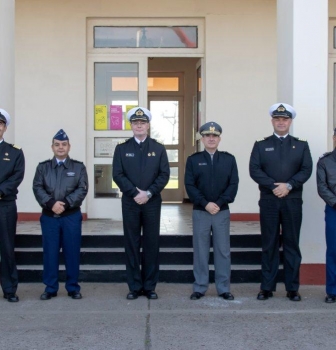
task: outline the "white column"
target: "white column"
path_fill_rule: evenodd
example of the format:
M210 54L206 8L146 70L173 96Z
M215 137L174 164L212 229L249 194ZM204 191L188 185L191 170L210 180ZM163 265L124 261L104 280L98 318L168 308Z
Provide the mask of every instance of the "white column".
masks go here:
M318 196L316 186L316 164L319 158L327 149L332 133L328 128L328 46L328 0L277 0L278 55L278 102L286 102L294 106L297 112L297 116L293 123L293 129L291 133L295 136L307 139L310 146L314 165L312 178L304 185L303 206L303 222L301 232L302 263L325 263L324 212L324 203Z
M15 108L14 103L14 86L15 50L15 0L0 0L0 78L1 76L0 85L0 107L6 110L12 118L11 123L5 134L6 141L10 142L14 142L14 134L15 116L14 112Z

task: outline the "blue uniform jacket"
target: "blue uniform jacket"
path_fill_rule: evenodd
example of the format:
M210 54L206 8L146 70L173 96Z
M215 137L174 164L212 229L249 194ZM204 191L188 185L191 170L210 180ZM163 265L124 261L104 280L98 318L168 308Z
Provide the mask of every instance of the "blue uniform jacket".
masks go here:
M144 142L141 149L133 137L120 144L116 147L113 159L113 179L125 196L133 198L138 194L136 187L145 191L149 190L153 196L159 195L169 181L170 171L168 159L166 150L164 146L148 136Z
M14 145L7 143L4 141L0 143L0 193L1 197L0 202L11 201L16 200L18 191L18 187L21 183L24 177L25 166L25 162L24 155L21 149Z
M282 141L274 135L255 142L250 159L249 169L251 178L259 184L261 198L276 198L272 191L276 187L273 183L289 183L293 188L285 198L302 198L303 184L310 178L312 171L312 160L309 147L307 141L289 135Z
M206 150L196 153L188 157L186 165L185 178L185 185L189 198L194 205L193 208L196 210L205 210L205 206L210 202L216 203L220 208L222 210L228 209L228 204L233 202L237 193L239 180L236 161L234 156L226 152L216 151L213 157L213 164L210 155Z

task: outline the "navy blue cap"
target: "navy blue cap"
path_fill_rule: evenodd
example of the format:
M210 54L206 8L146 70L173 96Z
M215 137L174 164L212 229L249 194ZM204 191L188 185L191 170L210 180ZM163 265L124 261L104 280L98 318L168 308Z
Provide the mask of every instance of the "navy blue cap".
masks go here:
M69 141L69 139L67 135L64 131L65 130L61 129L55 134L56 135L52 138L60 141Z
M204 135L211 134L219 136L222 132L222 129L220 125L214 122L208 122L206 123L200 127L199 133L203 136Z

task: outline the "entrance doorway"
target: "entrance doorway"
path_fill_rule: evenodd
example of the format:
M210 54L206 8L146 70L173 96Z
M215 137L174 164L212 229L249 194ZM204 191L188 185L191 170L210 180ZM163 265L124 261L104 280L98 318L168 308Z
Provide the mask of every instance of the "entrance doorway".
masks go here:
M88 155L87 164L90 186L87 198L88 218L112 218L116 220L121 220L120 191L112 179L112 159L116 144L132 136L126 117L127 111L134 106L147 106L151 111L153 116L150 128L150 136L163 143L166 147L171 169L171 176L168 184L162 193L163 203L182 203L186 197L184 186L184 173L186 158L196 150L195 135L195 124L197 120L197 80L196 64L200 58L169 57L151 58L140 57L136 58L122 58L113 56L108 59L104 57L93 57L89 59L88 82L88 111L94 111L94 115L88 112L88 140L87 151Z

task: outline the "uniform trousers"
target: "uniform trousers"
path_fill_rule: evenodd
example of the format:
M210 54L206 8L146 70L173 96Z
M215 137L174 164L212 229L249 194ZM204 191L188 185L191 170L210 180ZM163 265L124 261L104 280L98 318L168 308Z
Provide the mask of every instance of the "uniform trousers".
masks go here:
M153 196L146 204L142 205L137 204L132 197L122 196L122 203L123 223L126 260L126 267L127 281L130 291L138 291L142 290L151 291L155 289L159 276L159 246L160 232L161 196ZM141 239L141 228L142 230L142 254L140 253Z
M17 218L17 207L15 201L3 201L0 205L0 251L1 261L0 263L1 267L0 272L1 270L1 286L4 293L15 293L17 289L18 283L18 274L16 265L14 249L15 245L15 241Z
M326 253L326 293L336 295L336 209L326 204L325 211L325 219L326 227L325 225L326 244L327 248Z
M272 199L260 199L259 203L260 209L261 240L262 242L262 277L261 290L276 291L277 276L279 265L279 258L280 226L281 228L283 249L284 261L284 270L285 286L287 291L298 291L299 287L299 272L301 261L301 254L299 246L300 231L302 220L302 198L276 198Z
M80 260L81 234L82 230L82 215L80 211L70 215L62 217L52 217L42 214L40 220L42 232L43 248L43 262L44 266L43 275L43 282L46 286L45 291L51 293L57 292L59 288L58 278L59 266L59 256L60 248L62 248L66 271L66 282L65 287L68 292L80 291L80 287L78 283Z
M209 262L211 231L212 233L215 272L215 284L218 295L230 291L231 260L230 249L230 214L229 210L224 210L212 215L206 211L197 210L193 210L193 248L194 252L193 257L193 268L195 281L193 285L193 291L205 294L208 288L209 282Z

